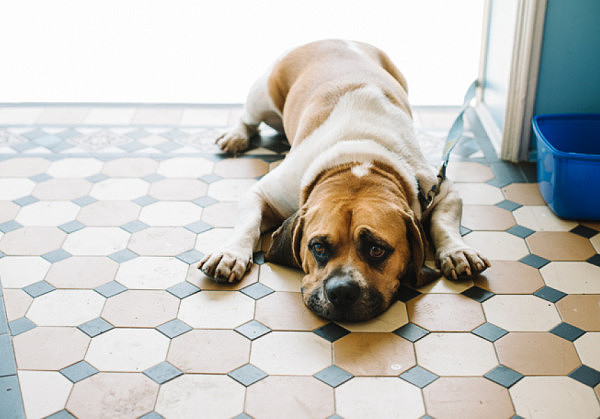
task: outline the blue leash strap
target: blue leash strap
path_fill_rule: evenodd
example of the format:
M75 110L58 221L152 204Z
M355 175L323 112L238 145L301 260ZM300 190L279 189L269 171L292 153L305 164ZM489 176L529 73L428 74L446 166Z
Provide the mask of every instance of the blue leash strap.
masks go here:
M437 176L438 180L437 184L432 186L425 196L421 189L419 194L422 210L425 211L431 204L434 198L440 191L441 185L446 178L446 171L451 152L459 142L463 135L464 129L464 114L471 106L471 102L475 97L478 84L476 79L468 88L465 94L462 106L459 113L455 119L446 137L445 143L442 155L442 162Z

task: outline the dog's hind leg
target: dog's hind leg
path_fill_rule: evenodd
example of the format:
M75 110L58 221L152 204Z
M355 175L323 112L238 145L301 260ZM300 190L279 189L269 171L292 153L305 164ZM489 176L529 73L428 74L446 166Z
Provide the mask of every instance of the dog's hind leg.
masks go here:
M268 72L254 82L248 94L246 102L242 113L239 119L231 129L216 139L216 143L223 151L233 154L244 151L248 148L250 138L258 132L259 123L264 122L279 131L282 131L282 127L281 116L273 104L268 92L268 80L270 72Z

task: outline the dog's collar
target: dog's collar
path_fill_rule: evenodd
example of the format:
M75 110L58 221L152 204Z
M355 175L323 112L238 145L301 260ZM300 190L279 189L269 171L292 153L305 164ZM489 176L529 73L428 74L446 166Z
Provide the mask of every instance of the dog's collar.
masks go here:
M420 202L418 198L419 194L419 187L416 179L409 165L394 152L378 143L372 140L354 140L340 141L320 155L310 164L303 177L300 185L302 190L314 182L314 181L323 171L348 163L355 163L359 164L371 162L380 162L390 167L398 173L406 182L408 186L406 192L409 204L416 216L420 218L422 213Z

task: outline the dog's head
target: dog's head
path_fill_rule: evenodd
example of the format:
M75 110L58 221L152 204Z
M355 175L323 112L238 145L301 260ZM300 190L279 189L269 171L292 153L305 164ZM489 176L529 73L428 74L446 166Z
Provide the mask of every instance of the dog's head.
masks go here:
M302 268L305 273L302 283L303 302L314 312L326 319L356 321L372 318L387 309L394 300L401 278L411 276L413 285L417 286L430 280L433 272L424 271L425 240L421 226L409 206L401 182L384 168L373 166L356 170L350 166L334 168L321 175L303 191L302 206L295 214L288 218L272 237L272 243L267 255L268 260Z

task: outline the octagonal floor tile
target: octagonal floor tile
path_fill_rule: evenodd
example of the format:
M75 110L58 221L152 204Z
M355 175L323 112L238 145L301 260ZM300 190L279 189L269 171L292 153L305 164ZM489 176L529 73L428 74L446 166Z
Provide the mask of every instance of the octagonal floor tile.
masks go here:
M499 357L500 363L524 375L567 375L581 364L572 343L551 333L529 332L514 332L505 335L494 343Z
M137 178L110 178L94 184L89 195L99 200L116 201L132 200L143 196L147 193L149 186L148 182L142 180Z
M578 225L577 222L561 219L552 212L549 207L544 205L542 206L524 206L513 211L513 214L518 224L536 231L569 231Z
M73 385L69 380L57 371L32 371L20 370L18 373L20 387L22 395L25 414L30 418L40 418L47 417L58 411L63 409L67 401Z
M556 303L556 305L564 321L572 325L587 331L600 331L600 295L594 294L592 295L568 295Z
M27 317L32 321L39 326L77 326L99 316L106 299L94 291L90 290L55 290L34 299L27 313Z
M333 364L357 376L396 376L413 367L416 362L412 343L394 334L386 333L350 333L333 343Z
M101 372L75 384L66 405L67 409L77 417L100 417L123 418L139 417L152 411L159 391L159 385L143 374L119 373L105 373Z
M568 232L555 232L539 231L526 238L528 244L532 253L547 259L552 260L569 261L586 260L591 257L596 253L589 240L581 236Z
M151 257L141 256L122 263L120 265L115 280L127 287L133 289L165 289L185 280L188 268L187 264L173 257Z
M247 391L246 402L246 410L249 415L257 418L276 419L281 417L281 412L286 412L285 416L291 419L302 418L322 418L329 417L335 412L333 389L315 378L309 377L270 376L249 387Z
M249 362L250 350L250 340L232 330L193 330L173 339L166 360L185 373L225 374Z
M600 416L600 406L592 388L568 377L525 377L509 389L516 411L517 415L534 419L560 419L570 417L574 418L595 417Z
M67 234L56 227L44 226L27 226L4 234L0 239L0 250L8 255L42 255L60 248Z
M531 206L545 205L545 202L539 190L537 183L513 183L502 188L502 191L507 199L522 205L533 205Z
M30 177L41 173L45 173L50 163L50 161L46 159L37 157L16 157L0 162L0 177Z
M83 207L80 211L76 219L87 226L120 226L137 219L140 211L140 206L132 202L126 201L98 201Z
M177 317L177 313L179 305L179 299L166 291L150 290L127 290L107 300L104 308L102 312L102 317L116 327L155 327Z
M499 385L482 377L442 377L423 389L423 393L428 413L434 417L442 417L450 419L479 418L506 418L514 416L514 411L508 391Z
M539 269L546 285L564 292L568 294L600 294L600 267L591 264L586 262L553 262Z
M79 206L69 201L39 201L22 208L14 220L23 225L42 226L59 226L75 219L80 210Z
M229 228L234 227L237 216L237 202L220 202L204 208L201 220L215 227Z
M422 367L442 376L474 376L483 375L499 364L494 349L493 344L470 333L431 333L414 343L418 364Z
M132 233L128 248L140 255L149 256L175 256L194 248L196 237L194 233L182 227L151 227L134 233Z
M109 177L126 178L140 178L151 174L155 172L158 166L158 162L156 160L149 158L120 158L105 162L102 172Z
M73 256L52 264L45 279L49 283L57 288L86 289L92 289L114 280L119 264L107 257L95 256Z
M600 347L600 332L588 332L577 339L574 343L580 358L583 364L600 371L600 351L598 350Z
M506 230L515 225L515 220L511 212L493 205L464 205L461 223L464 227L473 230Z
M408 317L406 304L400 301L396 301L382 314L372 319L361 322L337 322L343 327L352 332L390 332L408 323Z
M201 233L196 236L195 249L205 254L210 253L218 248L224 244L231 235L234 229L231 228L214 228Z
M208 190L208 195L220 201L238 201L240 197L252 187L257 181L254 179L223 179L210 184Z
M90 344L85 360L100 371L137 372L143 371L165 360L170 340L161 333L153 329L116 328L95 337Z
M103 162L94 158L77 158L71 157L69 158L55 161L51 163L46 172L48 174L56 178L84 178L98 173L102 170Z
M410 321L430 331L469 331L484 323L485 321L481 304L469 298L459 294L423 294L407 302L407 308Z
M41 200L72 200L87 195L92 187L92 183L84 179L76 178L54 178L37 184L31 194L35 197Z
M161 161L156 171L159 174L169 178L197 178L213 172L214 163L208 160L199 157L187 158L181 157L183 158L173 158Z
M179 319L195 328L206 328L223 329L234 328L252 319L254 315L254 300L237 291L202 291L184 299L181 302L179 313Z
M331 343L311 332L284 332L274 331L252 342L252 352L250 358L251 363L268 374L281 375L312 375L331 365Z
M464 237L464 241L469 245L477 249L490 260L518 260L528 255L529 251L524 240L509 233L492 231L475 231Z
M255 319L267 326L273 330L284 330L311 331L320 327L327 323L327 322L310 311L303 302L301 293L297 292L276 292L260 299L256 303L256 310ZM285 310L281 309L285 306Z
M222 160L215 164L214 172L215 174L224 178L256 178L265 175L269 169L268 164L262 160L253 158L232 158L228 159Z
M20 289L10 289L4 288L3 290L5 310L6 310L6 315L8 322L24 317L32 302L33 298Z
M36 184L32 181L28 179L8 179L0 179L0 200L11 201L28 195L32 193Z
M208 188L206 184L196 179L164 179L153 183L150 187L149 195L160 200L173 201L190 201L205 195Z
M9 221L13 220L21 209L21 207L14 203L9 201L0 201L0 224Z
M465 205L493 205L505 199L499 188L483 183L456 183L453 187L457 190Z
M73 327L36 327L26 332L13 337L13 343L15 351L15 356L18 368L22 370L58 370L78 362L84 358L90 339L87 335Z
M486 182L494 178L494 175L491 168L480 163L474 162L467 162L453 161L451 165L448 166L447 175L454 182Z
M443 276L438 279L431 282L426 285L419 288L419 292L426 294L459 294L463 292L472 287L473 287L474 283L472 279L466 279L454 280L448 279Z
M4 288L21 288L40 281L44 279L51 265L48 261L38 256L6 256L0 259L0 280Z
M87 256L106 256L126 248L128 242L131 234L117 227L87 227L69 234L63 245L64 250L74 255Z
M526 264L516 261L507 261L493 260L490 267L474 280L475 285L490 291L496 294L530 294L544 286L544 282L538 270Z
M357 419L370 417L377 418L414 418L421 417L425 412L422 396L419 388L401 379L389 377L356 377L339 386L335 390L337 413L345 419ZM377 399L377 403L372 402ZM397 402L402 399L402 403Z
M183 418L204 417L218 418L233 417L243 411L245 390L244 386L225 375L185 374L161 386L156 403L155 411L166 418Z
M196 222L201 218L202 212L202 208L190 202L172 201L168 202L156 202L146 206L140 211L139 220L151 226L184 226Z
M560 317L554 304L532 295L496 295L496 296L484 302L483 306L486 317L489 322L506 330L511 331L548 331L561 322Z

